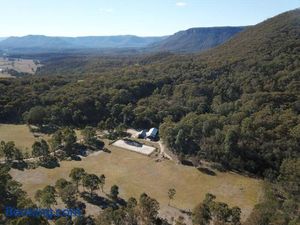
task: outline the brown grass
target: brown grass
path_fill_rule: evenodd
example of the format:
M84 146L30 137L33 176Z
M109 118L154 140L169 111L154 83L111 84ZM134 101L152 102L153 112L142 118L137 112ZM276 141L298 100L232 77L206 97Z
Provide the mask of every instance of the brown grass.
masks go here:
M9 74L5 72L1 72L0 70L0 78L15 78Z
M28 73L33 74L35 73L37 69L40 65L37 65L33 60L27 59L21 59L9 60L6 58L1 58L0 56L0 68L5 69L13 69L19 72L24 72Z
M42 134L42 136L38 137L34 137L33 133L30 130L28 126L24 124L20 125L10 124L0 124L0 141L4 141L6 142L10 141L14 141L15 145L23 152L26 152L31 153L32 146L34 142L42 139L42 138L46 140L47 141L49 140L51 136L50 135Z
M30 131L27 125L22 125L4 124L0 124L0 141L6 141L4 142L10 141L14 141L17 147L21 149L23 151L31 152L31 147L35 140L37 140Z
M99 175L103 173L107 178L106 191L108 192L111 185L116 184L120 187L120 193L122 198L127 199L132 196L137 197L144 192L155 198L160 202L162 210L167 208L168 201L167 192L169 188L175 188L177 191L173 205L182 209L191 209L203 200L206 193L211 193L216 195L218 201L223 201L227 203L231 206L239 206L242 210L244 218L248 216L254 206L259 200L262 190L261 181L232 173L219 173L218 171L216 176L212 176L202 173L195 168L176 164L171 161L155 162L154 159L132 152L120 149L113 146L108 146L112 153L102 153L95 155L88 156L81 161L68 161L62 162L60 167L53 169L38 168L34 170L28 170L24 171L12 170L11 173L14 178L23 184L23 188L28 192L29 196L33 196L37 189L43 188L47 184L54 184L57 179L62 178L68 178L70 171L73 167L83 167L87 172Z

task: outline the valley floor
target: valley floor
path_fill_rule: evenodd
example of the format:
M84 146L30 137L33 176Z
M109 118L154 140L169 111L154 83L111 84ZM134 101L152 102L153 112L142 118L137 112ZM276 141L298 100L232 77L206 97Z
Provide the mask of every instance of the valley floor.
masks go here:
M29 195L33 199L36 190L40 189L49 184L54 185L56 180L60 178L64 178L69 179L68 176L72 168L77 167L82 167L89 173L94 173L98 175L105 174L106 178L106 192L108 193L111 186L115 184L120 187L120 196L126 200L132 196L138 198L140 194L144 192L159 201L161 209L160 212L167 217L171 217L176 211L179 213L178 209L191 210L202 201L206 193L211 193L217 196L217 200L225 202L232 206L239 206L242 210L242 218L245 219L250 213L254 205L259 201L262 191L262 181L233 173L224 173L216 172L215 176L205 174L192 167L180 165L173 161L165 160L157 163L153 158L132 152L110 145L105 141L106 146L112 153L99 152L92 154L84 158L80 161L64 161L60 163L60 167L53 169L48 169L40 167L36 169L23 171L15 170L10 171L13 178L23 184L23 188ZM177 192L171 208L168 205L168 198L167 193L169 188L175 188ZM97 214L100 209L98 206L87 204L87 211L91 214ZM100 190L97 194L101 195Z

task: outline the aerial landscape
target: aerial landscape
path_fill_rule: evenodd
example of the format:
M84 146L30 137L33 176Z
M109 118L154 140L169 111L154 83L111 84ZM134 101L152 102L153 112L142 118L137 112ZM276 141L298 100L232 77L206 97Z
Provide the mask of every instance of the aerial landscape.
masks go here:
M4 0L1 4L5 9L0 19L13 15L0 31L0 224L17 225L191 225L300 225L300 4L299 0L283 1L234 0L144 1L131 0L121 1L75 1L71 7L67 1Z

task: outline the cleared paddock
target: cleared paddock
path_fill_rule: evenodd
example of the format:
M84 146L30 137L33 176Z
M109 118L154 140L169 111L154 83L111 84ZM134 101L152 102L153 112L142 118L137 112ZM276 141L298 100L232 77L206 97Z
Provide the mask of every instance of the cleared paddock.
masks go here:
M134 141L126 140L119 140L115 142L112 145L128 150L132 151L146 155L150 155L154 152L156 148L140 143Z
M254 205L258 203L263 192L263 182L257 179L251 178L230 172L220 172L216 171L214 176L204 173L193 167L181 165L171 160L164 160L160 162L156 162L153 158L131 151L124 150L111 144L110 146L108 140L103 140L110 153L103 152L89 155L80 161L64 161L60 162L60 166L53 169L49 169L41 167L34 169L29 169L24 171L13 169L10 172L14 179L23 184L23 189L27 192L29 197L33 199L37 189L43 188L47 185L54 185L57 179L62 178L69 179L70 170L75 167L81 167L85 169L87 173L94 173L98 176L104 173L107 178L104 189L105 193L109 193L111 186L115 184L119 186L120 197L126 200L130 197L135 197L137 200L141 194L145 193L159 201L162 215L167 214L172 209L192 210L198 204L204 200L206 193L211 193L217 196L217 201L227 202L231 207L236 206L242 208L242 216L243 220L248 217L252 210ZM100 211L100 207L84 202L87 206L87 214L98 215ZM172 203L171 209L168 205L169 199L167 193L170 188L175 188L177 193ZM103 195L102 190L95 191L99 196ZM179 216L171 214L176 218Z

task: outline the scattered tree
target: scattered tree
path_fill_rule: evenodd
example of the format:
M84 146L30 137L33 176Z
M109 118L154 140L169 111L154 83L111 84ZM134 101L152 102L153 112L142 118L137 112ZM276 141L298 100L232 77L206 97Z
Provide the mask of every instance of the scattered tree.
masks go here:
M206 204L200 203L202 204L199 204L194 208L192 216L192 220L194 225L209 225L211 220L211 216L209 208Z
M76 185L77 191L78 191L79 182L82 180L85 174L85 170L82 168L73 168L70 173L69 176Z
M170 201L173 200L176 194L176 190L173 188L172 188L168 190L168 196L169 200L168 204L170 207Z
M140 197L138 206L139 212L139 218L143 224L153 224L155 221L157 217L159 208L159 203L154 199L148 196L147 194L143 193Z
M56 199L56 191L54 187L49 185L47 185L44 189L36 191L35 198L41 205L42 206L47 208L51 208L51 206L57 204Z
M56 150L61 146L62 142L62 138L63 138L61 130L56 131L53 135L52 133L52 136L50 140L51 148L54 152Z
M99 178L100 182L101 191L104 192L104 187L106 178L104 174L102 174L102 176L101 174Z
M73 184L69 184L64 187L64 188L60 190L59 194L62 200L67 206L67 207L72 208L75 204L77 198L76 197L77 189Z
M98 176L94 174L87 174L83 176L82 182L83 186L89 189L90 189L90 194L92 197L93 191L94 191L98 189L99 189L100 180Z
M77 138L76 134L74 130L70 128L66 128L62 130L62 138L64 146L64 149L67 154L68 155L72 155L74 152L74 146L76 142Z
M55 189L58 190L59 193L62 189L64 189L67 185L72 184L70 182L63 178L61 178L57 180L55 184Z
M44 161L49 155L49 147L47 143L43 138L41 141L35 141L33 145L32 146L32 155L35 157L39 157L41 161Z
M111 198L115 201L117 201L118 200L119 188L117 185L113 185L111 188L110 193Z
M90 145L94 145L96 141L96 130L93 128L89 126L87 126L83 131L82 129L82 133L85 144Z
M0 156L4 156L6 162L13 162L11 161L16 160L20 163L24 158L23 154L20 149L18 149L15 145L13 141L10 141L6 143L3 141L1 141L0 144Z

